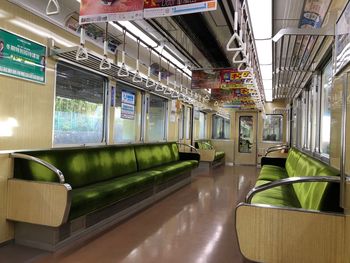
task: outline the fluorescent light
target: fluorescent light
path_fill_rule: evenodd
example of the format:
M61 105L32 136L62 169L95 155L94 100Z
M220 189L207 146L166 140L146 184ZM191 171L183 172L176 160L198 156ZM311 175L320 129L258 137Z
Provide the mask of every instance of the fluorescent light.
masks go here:
M264 80L265 79L271 79L272 77L272 66L271 64L269 65L260 65L262 79Z
M158 46L158 44L154 41L142 31L130 22L128 21L121 21L117 22L120 23L122 25L135 35L137 36L149 45L149 46L154 47ZM142 42L141 43L142 45Z
M261 64L272 64L272 40L257 40L255 41L256 45L258 54L259 62Z
M273 100L272 94L272 90L265 90L265 98L266 102L272 102Z
M272 36L272 0L248 0L249 11L253 29L255 39L270 39Z

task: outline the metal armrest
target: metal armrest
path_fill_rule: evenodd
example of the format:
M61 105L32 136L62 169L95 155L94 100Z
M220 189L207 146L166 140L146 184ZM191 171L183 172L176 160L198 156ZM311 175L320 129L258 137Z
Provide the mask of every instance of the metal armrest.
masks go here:
M265 154L265 158L269 153L283 150L289 150L290 147L287 145L274 145L276 146L272 146L266 149Z
M188 147L195 151L197 153L199 153L198 149L197 149L193 146L188 144L182 143L177 142L178 145L180 145Z
M65 184L65 178L62 172L54 166L51 164L43 160L36 157L31 156L26 154L16 153L12 153L11 152L10 157L15 158L23 159L36 162L37 163L44 166L45 167L54 172L57 176L59 180L60 184Z
M305 177L292 177L279 180L268 183L258 186L257 186L250 190L246 197L246 203L250 204L252 199L254 195L258 193L275 187L286 185L290 185L296 183L302 183L319 182L323 182L340 183L340 177L336 176L307 176Z

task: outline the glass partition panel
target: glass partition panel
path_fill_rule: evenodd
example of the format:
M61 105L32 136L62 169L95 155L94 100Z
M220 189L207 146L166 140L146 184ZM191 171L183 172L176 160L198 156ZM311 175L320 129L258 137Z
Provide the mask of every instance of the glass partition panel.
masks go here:
M332 65L330 61L322 72L322 78L321 111L321 116L320 139L320 149L321 153L328 155L330 151L329 146L330 142L331 122L331 104L330 102L331 98L332 76Z
M239 129L240 133L239 138L239 152L242 153L251 153L252 151L251 147L252 147L254 137L253 130L253 116L240 116L239 123Z
M166 118L167 100L163 98L154 95L150 95L149 101L148 128L147 133L148 131L148 140L151 141L162 141L166 140Z
M135 142L139 141L140 137L141 117L141 111L142 97L141 92L125 85L120 84L117 88L116 93L115 109L114 132L114 141L117 143L122 143Z
M205 139L206 137L206 114L202 112L199 112L199 139Z
M264 120L263 135L263 141L269 141L278 142L282 141L283 135L282 133L283 129L283 115L266 115L266 119Z

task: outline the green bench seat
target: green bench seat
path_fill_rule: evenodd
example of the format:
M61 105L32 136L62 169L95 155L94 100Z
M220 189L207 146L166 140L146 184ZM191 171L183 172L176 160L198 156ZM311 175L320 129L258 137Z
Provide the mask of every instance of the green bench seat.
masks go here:
M200 152L201 156L201 160L206 162L217 163L219 164L224 163L225 157L225 152L221 151L216 151L212 145L210 140L199 140L195 142L195 148Z
M194 153L180 153L176 143L162 143L160 144L146 144L131 146L112 146L92 148L76 149L56 149L40 151L22 152L22 154L26 154L43 160L56 167L62 172L65 177L65 183L69 184L72 188L71 201L71 205L69 213L69 220L85 215L131 197L165 183L172 179L185 173L189 176L191 170L198 166L199 155ZM14 174L14 178L19 179L35 181L58 182L57 175L52 171L37 163L23 159L15 159ZM185 160L181 160L180 157L186 155Z
M314 210L339 211L339 185L334 183L324 182L304 182L302 183L295 183L276 187L256 193L251 200L251 204L261 204L277 206L282 206ZM292 177L330 176L339 176L339 172L327 165L301 152L294 148L289 151L284 167L280 166L274 165L274 158L269 158L263 157L262 164L262 168L255 186L258 187L265 184ZM278 163L280 164L280 159Z

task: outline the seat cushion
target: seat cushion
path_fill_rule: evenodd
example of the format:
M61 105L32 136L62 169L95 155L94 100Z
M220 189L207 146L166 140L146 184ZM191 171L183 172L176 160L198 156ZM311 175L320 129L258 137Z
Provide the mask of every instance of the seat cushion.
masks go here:
M145 170L165 164L175 162L179 160L179 155L178 148L176 143L162 143L164 144L159 144L141 145L135 146L135 150L138 167L139 171Z
M264 165L261 169L258 179L259 180L273 181L283 179L288 177L288 175L285 169L281 167L272 165Z
M297 197L296 196L293 190L293 186L278 186L280 187L275 187L271 189L260 192L255 195L252 200L252 204L263 204L282 207L292 207L299 208L301 207ZM256 184L256 186L262 185L268 183L270 183L270 181L262 180L258 180Z
M192 161L178 161L180 162L176 162L152 168L152 170L158 171L162 173L158 175L156 177L156 182L159 183L166 181L184 172L189 171L193 168L194 162Z
M153 187L156 177L162 173L158 171L145 171L143 172L136 173L126 176L120 177L110 180L102 182L96 184L75 189L72 190L72 200L69 218L72 219L76 218L112 204L135 194Z
M225 152L215 152L215 156L214 160L218 160L224 158L225 156Z

